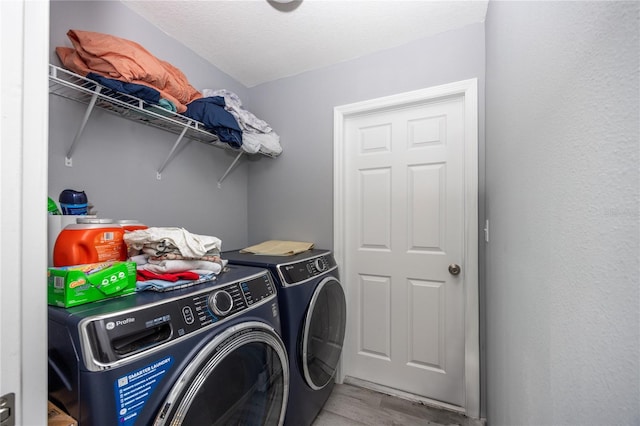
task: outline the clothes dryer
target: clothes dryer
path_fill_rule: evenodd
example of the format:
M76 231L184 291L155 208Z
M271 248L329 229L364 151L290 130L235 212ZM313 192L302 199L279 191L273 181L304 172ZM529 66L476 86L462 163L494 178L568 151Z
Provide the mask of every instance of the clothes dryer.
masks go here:
M339 280L338 268L331 251L314 249L292 256L266 256L241 253L237 251L224 252L221 256L232 264L237 264L264 267L268 268L274 276L277 288L282 324L282 333L289 357L290 369L290 389L288 407L285 418L285 425L298 426L310 425L316 417L328 398L335 384L335 375L343 346L346 324L346 304L344 292Z
M230 270L219 275L215 281L165 293L145 292L66 309L49 306L49 399L62 407L83 426L144 425L282 425L287 404L289 381L288 357L280 335L280 320L275 287L271 274L265 269L230 265Z

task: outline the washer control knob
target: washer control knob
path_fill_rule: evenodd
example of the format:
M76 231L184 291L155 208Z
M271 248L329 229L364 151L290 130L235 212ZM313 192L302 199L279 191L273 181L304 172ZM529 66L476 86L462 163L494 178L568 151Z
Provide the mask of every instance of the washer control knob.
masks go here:
M323 260L323 258L317 258L315 261L315 266L317 270L317 271L322 272L326 269L326 265Z
M232 310L233 306L233 300L230 294L222 289L211 294L208 299L208 304L211 309L216 315L221 316L225 316Z

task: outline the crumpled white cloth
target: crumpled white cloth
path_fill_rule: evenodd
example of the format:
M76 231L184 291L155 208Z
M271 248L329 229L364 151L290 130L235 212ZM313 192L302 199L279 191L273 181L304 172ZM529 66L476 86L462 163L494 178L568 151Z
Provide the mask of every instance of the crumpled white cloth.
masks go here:
M255 133L243 132L242 134L243 140L242 149L246 152L253 154L259 152L273 156L277 156L282 153L282 148L279 141L280 139L276 132L267 133Z
M221 250L221 246L222 242L219 238L212 236L193 234L183 228L171 227L150 227L146 229L137 230L125 233L124 238L126 244L136 250L141 250L146 246L151 246L160 253L164 250L169 251L179 251L183 256L191 258L199 258L207 254L219 254Z
M225 109L231 113L237 121L242 131L258 132L263 133L268 133L272 131L272 129L268 123L258 118L252 113L244 108L240 99L235 93L225 89L204 89L202 93L204 97L222 96L225 101Z
M243 107L241 99L234 92L224 89L203 89L202 93L204 97L220 96L224 98L225 102L225 109L234 116L242 132L242 149L246 152L252 154L259 152L272 156L277 156L282 153L282 149L279 136L268 123L257 117L252 113Z
M187 271L193 271L202 274L219 274L223 267L221 264L214 262L199 260L173 260L151 261L150 259L149 263L139 266L139 269L144 269L158 274L167 273L175 273Z

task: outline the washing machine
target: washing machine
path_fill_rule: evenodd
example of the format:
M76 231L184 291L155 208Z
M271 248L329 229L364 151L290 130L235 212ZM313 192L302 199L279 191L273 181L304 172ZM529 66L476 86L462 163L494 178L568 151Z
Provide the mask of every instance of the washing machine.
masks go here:
M310 425L316 417L328 398L335 384L335 376L343 345L346 325L346 304L344 292L339 279L338 267L331 251L313 249L293 256L278 256L258 255L229 251L221 255L232 264L247 265L267 268L273 274L276 284L282 324L282 334L289 358L290 368L290 388L288 407L285 417L285 425L298 426Z
M289 381L288 355L280 334L281 329L276 284L267 269L232 265L214 281L164 293L144 292L66 309L49 306L48 321L49 399L63 408L83 426L146 425L282 425L287 406Z

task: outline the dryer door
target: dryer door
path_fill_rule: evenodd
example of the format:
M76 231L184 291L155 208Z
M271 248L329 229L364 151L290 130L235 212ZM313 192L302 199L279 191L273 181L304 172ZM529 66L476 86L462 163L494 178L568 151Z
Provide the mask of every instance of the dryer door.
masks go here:
M317 390L324 388L334 377L342 350L344 340L346 324L346 300L341 284L333 277L327 277L319 283L312 297L306 314L302 340L302 364L303 372L306 382L312 389Z
M155 425L273 425L282 424L287 403L289 380L289 371L287 355L281 339L270 327L258 322L248 322L228 329L205 346L185 370L172 389L155 421Z

